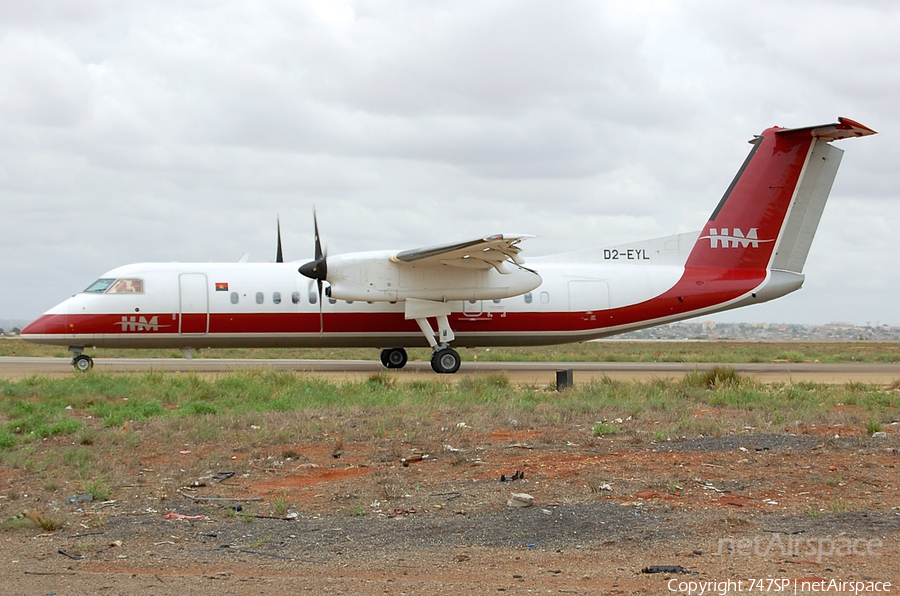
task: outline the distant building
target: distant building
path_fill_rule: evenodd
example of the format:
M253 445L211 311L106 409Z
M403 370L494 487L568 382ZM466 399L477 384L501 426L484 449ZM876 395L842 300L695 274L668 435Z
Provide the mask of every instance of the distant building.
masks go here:
M793 340L820 341L854 341L861 340L884 341L900 341L900 327L886 325L874 326L858 326L848 323L832 323L824 325L816 325L757 323L723 323L710 321L700 322L681 322L628 333L617 337L624 339L686 340L690 339L764 341L789 341Z

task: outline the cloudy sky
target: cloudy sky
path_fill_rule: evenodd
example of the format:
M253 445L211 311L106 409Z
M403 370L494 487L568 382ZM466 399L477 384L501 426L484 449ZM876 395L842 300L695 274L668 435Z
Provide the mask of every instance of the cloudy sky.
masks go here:
M772 125L799 127L850 117L881 132L878 136L839 142L846 153L805 270L805 289L773 303L718 315L717 320L819 323L838 321L900 325L896 233L900 224L898 125L900 121L900 4L892 1L696 1L374 0L0 0L0 317L32 319L117 265L143 261L234 261L247 251L252 262L274 260L276 216L280 214L287 260L311 257L313 206L330 253L422 246L505 232L537 234L526 246L526 257L700 229L748 152L750 136Z

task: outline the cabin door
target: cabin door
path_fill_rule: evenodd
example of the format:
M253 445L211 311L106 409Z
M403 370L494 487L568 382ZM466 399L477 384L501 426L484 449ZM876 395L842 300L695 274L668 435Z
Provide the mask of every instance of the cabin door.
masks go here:
M209 321L209 308L207 275L202 273L184 273L179 275L180 299L180 313L179 332L184 335L201 335L208 333Z
M610 307L609 288L607 281L593 280L573 280L568 283L569 303L569 311L584 320L595 321L597 311L606 310Z

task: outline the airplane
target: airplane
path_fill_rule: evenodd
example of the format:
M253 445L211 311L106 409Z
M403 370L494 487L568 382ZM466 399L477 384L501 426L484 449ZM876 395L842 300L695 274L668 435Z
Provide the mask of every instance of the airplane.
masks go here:
M233 347L380 347L383 366L399 370L408 362L407 347L432 347L431 368L437 373L456 373L462 361L454 347L529 346L585 341L772 300L799 289L804 281L803 268L843 153L831 141L877 134L873 130L845 117L835 123L801 128L770 127L753 138L751 151L701 231L549 256L522 258L521 243L532 236L521 234L497 234L468 241L407 250L386 250L329 256L324 253L314 212L314 259L301 265L283 260L279 221L276 263L144 263L122 266L104 274L82 292L53 307L21 331L24 341L69 347L73 365L80 372L94 365L85 348L178 348L189 358L196 349Z

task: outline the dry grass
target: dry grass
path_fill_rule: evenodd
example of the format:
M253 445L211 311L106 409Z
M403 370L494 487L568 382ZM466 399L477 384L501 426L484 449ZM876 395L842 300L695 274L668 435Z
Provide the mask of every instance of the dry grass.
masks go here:
M597 445L614 437L639 444L700 435L718 436L751 427L758 432L811 432L816 425L846 424L866 435L900 417L900 394L896 390L857 383L841 386L801 383L766 385L721 368L678 381L654 379L646 382L599 380L582 384L562 394L543 387L515 386L503 375L464 378L457 384L428 381L399 382L393 374L361 382L336 384L289 372L240 372L205 379L192 375L90 375L59 379L37 378L0 382L0 469L23 471L48 492L93 492L98 499L115 499L119 487L159 477L172 479L168 485L153 487L155 498L172 497L174 490L208 474L210 462L229 467L233 457L267 466L268 458L305 462L300 445L318 445L338 455L353 444L373 443L385 461L397 461L413 452L439 454L462 465L476 455L472 436L494 431L515 432L543 429L528 440L540 445ZM399 477L378 476L376 499L391 501L404 493Z
M56 531L66 526L66 520L64 516L52 514L37 510L26 510L23 515L27 519L46 532L51 532Z

